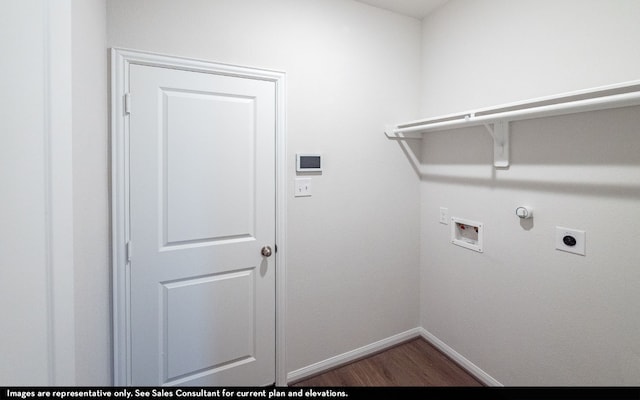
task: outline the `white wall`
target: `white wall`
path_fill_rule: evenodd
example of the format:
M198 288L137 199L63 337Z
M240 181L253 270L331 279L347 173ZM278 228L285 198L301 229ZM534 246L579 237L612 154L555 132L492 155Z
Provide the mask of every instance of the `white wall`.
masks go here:
M287 72L288 186L287 309L287 370L291 372L416 327L418 323L419 229L419 187L417 178L401 149L383 136L384 124L418 117L420 61L420 22L355 2L340 0L291 0L265 1L237 0L205 1L109 0L108 5L108 46L130 48L242 65L280 70ZM319 152L324 155L325 167L321 176L313 176L313 198L293 198L295 152Z
M81 385L96 386L110 385L112 381L111 316L110 310L111 298L111 266L109 262L109 185L107 97L106 0L72 0L72 56L73 78L72 82L73 132L73 175L75 291L76 369L77 382Z
M45 72L43 59L45 46L44 39L45 28L43 24L45 9L40 2L4 2L2 9L0 42L2 54L12 54L12 57L2 57L2 71L0 83L3 93L13 93L13 96L0 95L2 145L0 149L0 183L2 187L2 206L0 210L0 294L2 328L0 332L0 385L48 384L48 326L45 218L45 188L43 184L45 167L43 127L45 123L44 109L46 100L43 89Z
M108 218L106 71L106 6L104 0L2 2L1 43L3 56L0 104L2 127L0 182L3 186L0 225L0 309L3 328L0 332L0 385L107 385L111 383L109 239Z
M637 385L640 374L640 317L634 306L640 299L638 257L633 251L640 232L626 226L640 218L639 110L635 108L517 123L512 126L512 167L496 171L491 167L492 147L482 128L429 134L424 139L421 198L414 172L400 148L382 137L382 125L416 118L421 93L423 117L639 78L640 57L635 46L640 34L638 1L451 1L423 22L420 48L420 22L349 1L193 1L189 2L108 0L106 16L103 0L78 0L48 9L45 2L4 2L2 8L3 53L1 87L2 132L0 182L3 187L0 238L0 302L4 329L0 331L0 376L5 385L65 383L100 385L111 383L108 176L108 144L106 128L106 28L108 46L126 47L287 71L288 84L289 212L287 350L289 372L415 327L417 322L505 385ZM449 207L450 215L482 220L487 230L485 253L479 254L449 244L449 227L437 223L439 206ZM316 151L324 153L327 166L322 176L314 176L314 197L293 199L294 153ZM553 229L557 224L587 230L587 257L554 251ZM536 208L533 224L521 224L513 214L515 206L526 203ZM70 191L67 155L73 155L73 198L65 200ZM65 288L75 297L75 312L69 310ZM63 36L70 16L71 40ZM421 252L421 278L418 282L418 248ZM65 281L75 264L75 282ZM65 104L71 98L73 120Z
M451 0L423 21L423 52L422 111L424 116L437 115L537 97L640 78L637 68L639 54L635 41L640 35L638 0L538 0L479 0L469 1Z
M0 385L10 386L29 385L72 385L75 381L75 342L73 300L73 257L71 131L71 73L70 2L61 0L54 4L46 1L16 2L3 2L0 25L0 50L3 54L0 81L0 115L2 138L0 154L0 184L2 188L0 219L0 307L2 326L0 333Z
M637 250L640 230L633 227L640 218L640 111L639 107L512 123L510 169L493 170L492 140L482 127L424 135L422 154L421 321L422 326L504 385L640 385L640 312L640 265ZM636 47L640 36L640 2L633 0L602 1L592 0L532 1L494 0L470 1L452 0L423 22L423 116L465 110L640 78L640 53ZM449 243L449 226L437 223L440 206L448 207L450 215L477 220L485 223L485 252L480 254ZM558 251L554 248L554 226L564 226L587 231L586 257ZM525 204L534 207L533 223L521 223L514 213L516 206Z

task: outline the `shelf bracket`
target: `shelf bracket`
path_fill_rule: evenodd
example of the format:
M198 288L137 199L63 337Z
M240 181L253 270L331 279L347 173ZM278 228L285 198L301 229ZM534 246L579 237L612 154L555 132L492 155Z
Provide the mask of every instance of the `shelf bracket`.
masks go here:
M509 165L509 121L495 121L492 126L489 124L483 124L494 140L494 166L498 168L507 168Z
M395 132L396 127L391 125L387 125L386 127L385 125L385 131L384 133L387 138L387 139L392 140L400 141L411 140L420 140L423 138L422 135L416 136L405 136L404 134L400 135Z

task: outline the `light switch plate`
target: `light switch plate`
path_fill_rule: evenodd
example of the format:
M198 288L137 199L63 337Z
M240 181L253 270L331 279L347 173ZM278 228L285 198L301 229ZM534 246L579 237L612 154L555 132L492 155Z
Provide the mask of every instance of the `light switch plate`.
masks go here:
M308 197L312 196L312 191L311 178L295 178L294 197Z
M586 235L585 231L562 227L556 227L556 236L555 241L557 250L559 250L585 256L586 242Z
M440 207L439 220L440 223L446 225L450 224L449 223L449 217L448 208L442 207Z

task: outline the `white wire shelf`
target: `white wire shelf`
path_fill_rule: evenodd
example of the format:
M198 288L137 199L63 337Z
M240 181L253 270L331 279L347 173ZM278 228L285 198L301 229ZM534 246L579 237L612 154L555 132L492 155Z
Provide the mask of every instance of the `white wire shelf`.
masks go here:
M406 136L406 134L422 134L430 132L475 126L485 126L494 141L494 166L504 168L509 167L509 123L515 121L586 112L600 110L640 105L640 81L631 81L618 84L594 88L508 104L402 123L385 127L385 134L389 140L400 140L421 139L422 136Z

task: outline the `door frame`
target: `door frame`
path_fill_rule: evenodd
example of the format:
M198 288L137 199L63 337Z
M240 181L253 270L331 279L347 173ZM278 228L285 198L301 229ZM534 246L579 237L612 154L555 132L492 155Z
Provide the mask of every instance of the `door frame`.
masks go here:
M112 288L113 352L114 386L131 386L130 322L129 305L130 276L127 244L130 238L129 223L129 159L128 155L129 117L126 108L128 103L125 99L129 85L129 67L134 64L198 72L211 73L274 82L276 90L276 219L275 290L276 305L275 316L275 385L286 386L285 327L286 293L285 288L286 278L286 165L285 72L233 65L122 48L110 48L111 70L110 110L111 152L111 215L112 241Z

